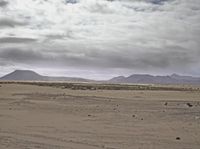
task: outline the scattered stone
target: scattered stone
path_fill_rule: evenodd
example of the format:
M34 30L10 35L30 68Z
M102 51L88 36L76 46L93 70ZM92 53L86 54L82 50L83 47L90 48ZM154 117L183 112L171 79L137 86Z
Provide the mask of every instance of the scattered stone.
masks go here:
M176 137L176 140L180 140L181 138L180 137Z
M94 87L91 87L90 90L98 90Z
M89 115L88 113L88 117L91 117L90 113Z
M164 105L167 106L168 104L166 101Z
M194 106L190 103L187 103L188 108L189 107L193 107Z
M132 115L132 117L136 117L136 115Z

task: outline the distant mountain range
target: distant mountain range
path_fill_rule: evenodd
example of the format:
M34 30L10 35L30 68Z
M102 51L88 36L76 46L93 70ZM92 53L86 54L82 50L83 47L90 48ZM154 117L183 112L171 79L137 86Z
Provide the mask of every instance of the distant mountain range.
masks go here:
M82 78L68 77L57 77L43 76L33 71L29 70L15 70L15 71L4 76L0 78L0 80L17 81L64 81L81 82L89 82L93 80L91 80Z
M127 83L144 84L200 84L200 78L189 76L182 76L177 74L173 74L168 76L155 76L147 74L134 74L127 77L121 76L120 76L110 79L109 82L116 83Z
M115 83L124 83L143 84L199 84L200 86L200 78L189 76L182 76L177 74L173 74L168 76L155 76L147 74L134 74L127 77L121 76L115 77L109 80L105 81L100 81L97 82ZM70 77L57 77L43 76L33 71L29 70L15 70L15 71L4 76L0 78L0 80L15 81L61 81L80 82L96 82L98 81L92 80L82 78Z

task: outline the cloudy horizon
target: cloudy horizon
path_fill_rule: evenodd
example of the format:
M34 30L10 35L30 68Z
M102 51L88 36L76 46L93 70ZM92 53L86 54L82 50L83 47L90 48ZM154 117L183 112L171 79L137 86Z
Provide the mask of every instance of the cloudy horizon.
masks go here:
M135 73L147 73L155 75L163 75L175 73L186 75L200 76L200 0L28 0L24 1L20 0L0 0L0 76L17 69L30 69L44 75L57 76L66 76L81 77L93 79L108 79L120 75L126 76Z

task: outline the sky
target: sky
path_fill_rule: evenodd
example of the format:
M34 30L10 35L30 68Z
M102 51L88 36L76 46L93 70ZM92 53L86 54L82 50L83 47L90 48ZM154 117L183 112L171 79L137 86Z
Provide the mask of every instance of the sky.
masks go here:
M16 69L30 69L44 75L83 77L93 79L107 79L115 76L122 75L126 76L131 74L146 73L157 75L164 75L174 73L187 75L200 76L200 0L0 0L0 77Z

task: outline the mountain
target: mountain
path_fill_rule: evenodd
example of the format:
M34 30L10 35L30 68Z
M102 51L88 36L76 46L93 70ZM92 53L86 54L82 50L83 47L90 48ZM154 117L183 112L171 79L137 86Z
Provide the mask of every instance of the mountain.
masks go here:
M3 80L44 80L45 78L45 77L40 75L33 71L27 70L15 70L15 71L6 75L1 78L0 79Z
M115 77L107 81L99 81L99 82L118 83L125 83L144 84L200 84L200 78L189 76L182 76L177 74L173 74L168 76L155 76L147 74L134 74L127 77L121 76ZM95 80L90 80L82 78L68 77L54 77L44 76L37 73L33 71L29 70L15 70L15 71L4 76L0 78L0 80L17 81L61 81L80 82L91 82Z
M33 71L29 70L15 70L15 71L8 74L0 78L0 80L18 81L64 81L81 82L89 82L93 80L90 80L82 78L66 77L55 77L43 76Z
M127 83L144 84L200 84L200 78L198 78L190 76L182 76L177 74L173 74L169 76L155 76L147 74L134 74L127 77L122 76L116 77L113 78L108 81L111 83Z

